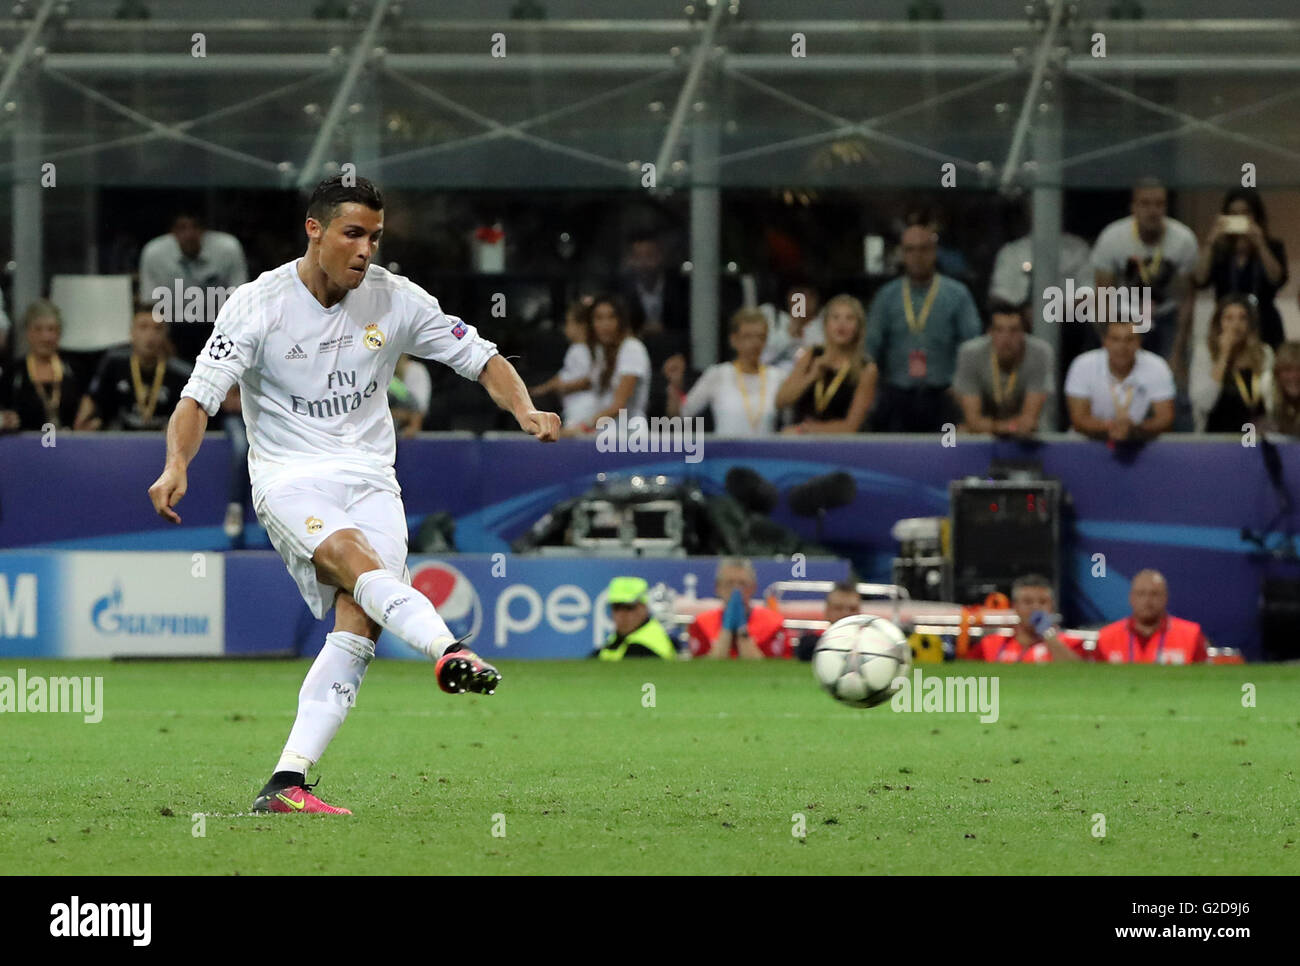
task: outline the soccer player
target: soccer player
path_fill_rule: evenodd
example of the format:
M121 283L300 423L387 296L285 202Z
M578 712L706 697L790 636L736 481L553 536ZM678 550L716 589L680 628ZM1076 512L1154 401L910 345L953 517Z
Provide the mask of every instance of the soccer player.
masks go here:
M208 418L215 415L230 386L239 381L250 447L249 464L254 508L315 618L335 609L335 625L301 687L297 717L274 772L253 803L253 811L351 813L314 797L305 779L345 719L372 658L380 629L387 629L436 662L435 678L443 691L493 693L501 675L453 637L429 600L409 585L406 518L394 470L395 434L386 393L401 353L436 360L483 384L498 406L513 413L522 429L546 443L558 438L559 416L536 410L517 371L471 325L442 311L437 300L413 283L372 263L382 235L384 206L380 192L364 177L349 185L338 176L321 182L309 200L305 228L309 243L305 255L239 287L224 305L168 427L166 465L148 493L158 514L180 524L174 507L187 491L187 468L198 450Z

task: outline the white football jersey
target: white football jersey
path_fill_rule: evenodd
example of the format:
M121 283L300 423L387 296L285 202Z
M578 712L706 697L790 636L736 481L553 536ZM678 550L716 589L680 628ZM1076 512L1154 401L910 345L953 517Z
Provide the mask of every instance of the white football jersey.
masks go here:
M231 386L238 380L249 441L249 468L255 503L271 484L297 477L362 478L400 493L393 468L396 439L386 394L401 353L442 362L467 379L477 380L488 360L497 352L495 344L478 336L475 327L442 311L437 300L415 283L371 263L361 284L331 308L323 308L298 277L297 258L237 288L222 307L210 337L181 396L193 398L209 416L215 415Z

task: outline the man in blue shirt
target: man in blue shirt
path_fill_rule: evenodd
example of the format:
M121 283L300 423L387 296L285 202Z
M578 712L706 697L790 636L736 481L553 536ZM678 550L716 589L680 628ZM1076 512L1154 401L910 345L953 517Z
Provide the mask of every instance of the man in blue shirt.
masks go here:
M939 432L945 422L961 423L950 386L955 372L958 350L962 342L979 336L982 328L974 301L964 284L936 272L937 238L928 228L913 226L905 230L902 240L903 276L886 284L876 295L869 311L866 344L868 354L880 367L882 388L873 423L880 432Z

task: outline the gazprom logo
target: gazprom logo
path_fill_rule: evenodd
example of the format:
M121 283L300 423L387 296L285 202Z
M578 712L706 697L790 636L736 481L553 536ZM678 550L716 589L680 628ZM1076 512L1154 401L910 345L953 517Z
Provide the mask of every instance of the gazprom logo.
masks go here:
M206 636L209 632L209 616L196 614L134 613L126 612L123 607L123 594L120 583L115 583L113 590L97 600L92 607L91 618L95 628L105 634L139 636L182 635Z
M11 575L0 573L0 638L35 638L37 634L37 590L38 586L36 573L12 574L12 584L10 584Z

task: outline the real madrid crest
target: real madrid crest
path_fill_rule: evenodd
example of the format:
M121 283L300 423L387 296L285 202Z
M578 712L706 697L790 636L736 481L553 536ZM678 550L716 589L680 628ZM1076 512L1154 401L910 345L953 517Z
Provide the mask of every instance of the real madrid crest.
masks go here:
M384 344L385 336L374 322L366 326L363 338L364 343L367 348L371 350L379 350Z
M306 529L309 534L314 534L320 531L324 523L320 519L310 515L305 521Z

